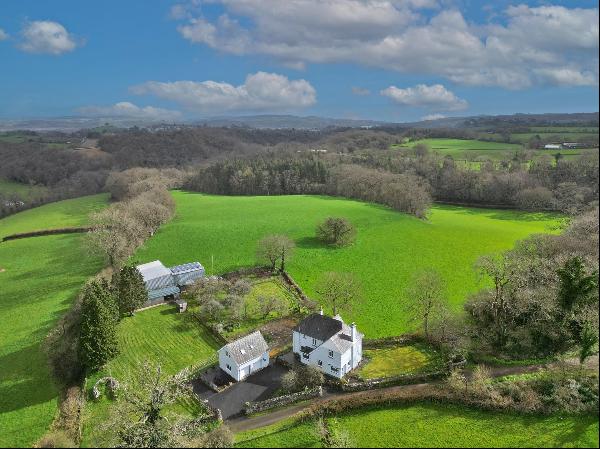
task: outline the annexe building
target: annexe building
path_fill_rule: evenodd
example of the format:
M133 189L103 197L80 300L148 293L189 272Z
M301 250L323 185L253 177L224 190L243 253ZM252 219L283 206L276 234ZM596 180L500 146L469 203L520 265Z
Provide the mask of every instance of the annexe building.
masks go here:
M251 374L269 366L269 353L268 346L259 330L226 345L218 350L219 360L219 365L222 370L237 381L241 381Z
M338 378L342 378L349 372L357 367L362 359L362 345L363 335L357 329L355 324L347 325L339 315L332 318L323 315L323 311L310 315L296 326L293 332L293 351L303 364L316 367L325 374Z

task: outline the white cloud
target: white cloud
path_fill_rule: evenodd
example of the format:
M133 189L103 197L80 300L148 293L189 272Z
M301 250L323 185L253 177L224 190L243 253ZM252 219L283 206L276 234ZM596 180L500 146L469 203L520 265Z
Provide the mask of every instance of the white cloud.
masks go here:
M351 88L353 94L359 96L367 96L371 93L369 89L368 89L355 86Z
M151 106L141 107L129 102L120 102L113 105L107 106L88 106L80 108L78 111L81 115L99 117L125 117L152 120L163 120L167 121L174 120L181 118L181 112L174 110L153 107Z
M450 111L465 110L468 106L467 101L458 97L452 92L448 90L441 84L427 85L423 84L419 84L413 87L403 88L391 86L381 91L381 95L389 97L395 102L402 105L428 108L436 110Z
M2 41L8 39L9 35L2 29L0 27L0 41Z
M149 94L173 101L195 111L215 113L231 111L285 110L302 108L316 104L316 91L307 80L290 80L285 76L273 73L258 72L247 76L244 84L237 86L224 82L206 81L199 82L191 81L160 82L150 81L131 88L132 93L140 95Z
M201 44L231 54L260 54L269 56L287 65L294 64L302 68L302 63L354 63L409 73L430 74L443 77L460 84L501 86L507 88L522 88L535 84L554 83L598 84L598 8L569 8L561 6L530 7L525 5L506 8L499 22L468 23L457 9L440 9L432 16L422 14L421 9L439 6L436 1L422 0L204 0L223 5L225 13L215 20L209 20L197 12L177 27L182 36L194 43ZM564 70L571 71L571 76L564 76Z
M58 55L68 52L73 51L78 45L73 36L59 23L50 21L33 21L26 24L22 30L22 40L19 45L22 50L32 53L40 53Z
M422 121L428 121L441 119L446 118L446 116L442 114L436 113L432 114L429 114L422 117L421 118Z

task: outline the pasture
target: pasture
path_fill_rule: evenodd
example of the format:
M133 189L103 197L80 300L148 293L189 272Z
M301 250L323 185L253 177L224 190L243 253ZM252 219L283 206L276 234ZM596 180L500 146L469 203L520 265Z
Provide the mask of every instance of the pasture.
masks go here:
M521 144L515 144L468 139L429 138L408 142L404 145L394 147L399 149L406 148L413 148L419 144L427 145L432 151L444 155L449 155L456 159L463 159L472 160L481 157L487 159L497 160L507 158L511 158L515 152L523 148Z
M452 405L424 405L409 406L371 407L343 413L336 418L326 418L330 429L346 432L353 447L598 447L598 416L527 416L493 412L485 412ZM237 447L318 447L319 443L313 422L295 422L291 420L284 423L236 435Z
M408 319L406 311L406 289L415 273L426 268L436 268L447 282L449 301L454 310L459 311L466 297L481 288L472 266L480 255L502 251L513 246L516 241L534 233L551 232L560 220L555 215L441 206L434 206L426 222L379 205L344 199L319 196L226 197L174 191L177 208L176 217L162 228L136 252L134 260L141 263L159 259L169 266L184 260L198 260L205 265L208 273L223 273L256 265L255 251L258 240L269 234L286 234L295 240L297 248L286 268L310 297L316 298L315 285L324 271L354 272L362 285L362 296L351 312L342 314L347 321L355 321L367 338L390 336L413 330L416 324ZM347 217L357 228L357 241L349 247L337 249L325 246L315 239L315 225L329 216Z
M0 333L0 445L7 447L16 446L30 446L43 435L52 421L57 410L58 390L54 384L41 346L44 338L64 312L70 308L73 300L86 280L100 270L104 264L101 260L87 256L82 244L82 236L73 234L30 238L0 243L0 314L3 324ZM0 236L12 233L48 227L85 223L88 212L105 204L106 196L96 196L61 202L26 211L0 220Z
M136 374L145 361L160 365L164 375L173 375L187 367L202 366L216 362L216 351L221 345L215 341L211 334L192 319L189 313L179 314L173 305L162 305L136 313L133 317L125 317L119 325L120 353L115 359L111 360L103 370L88 378L86 384L89 391L98 379L104 376L113 376L121 382L125 382ZM103 447L107 444L108 429L103 428L102 424L109 416L113 402L104 396L95 402L89 398L86 403L83 423L84 425L82 447ZM194 403L180 404L193 414Z
M33 186L12 181L0 177L0 195L10 196L13 195L17 195L23 199L30 199L35 197L43 193L46 189L40 186Z
M409 346L404 346L378 349L364 350L362 367L358 370L357 375L364 379L371 379L396 376L408 374L416 374L435 371L439 364L440 357L435 351L428 347L419 345L413 345Z

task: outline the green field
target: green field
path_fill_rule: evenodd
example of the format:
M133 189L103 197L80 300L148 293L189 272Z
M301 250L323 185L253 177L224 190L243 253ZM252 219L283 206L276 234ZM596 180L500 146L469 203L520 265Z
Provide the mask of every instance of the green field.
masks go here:
M204 264L208 273L222 273L256 264L255 253L257 241L267 234L285 233L295 240L297 246L295 255L288 266L289 271L310 297L315 297L315 284L324 271L354 272L362 283L363 299L350 314L344 314L344 318L355 321L368 338L396 335L414 328L414 323L409 323L406 312L406 288L415 272L430 267L437 269L448 282L450 302L459 311L466 296L480 287L472 267L478 256L511 248L516 241L534 233L550 231L558 222L554 215L440 206L433 207L427 222L382 206L338 198L311 196L239 197L210 196L176 191L177 213L173 221L167 224L136 253L135 260L141 262L159 259L168 266L183 262L197 260ZM347 217L357 228L357 240L351 247L336 249L321 245L314 237L315 225L328 216Z
M120 354L107 365L104 370L90 377L87 381L88 389L92 388L97 379L107 375L113 376L122 382L131 378L145 361L160 364L164 375L173 375L187 367L205 365L216 361L216 351L220 346L207 331L190 318L190 313L179 314L173 305L163 305L136 313L134 317L127 317L119 324ZM112 402L104 396L97 401L88 400L85 407L83 441L81 446L88 447L106 446L107 431L100 425L109 415Z
M366 361L357 373L361 378L370 379L389 377L408 374L415 374L434 371L436 366L436 362L439 357L434 351L426 347L417 345L390 348L364 350L363 356Z
M5 195L18 195L21 199L25 200L33 198L41 194L46 190L44 187L36 186L32 186L12 181L0 177L0 194Z
M48 204L41 207L31 209L12 215L0 220L0 239L5 236L16 233L28 232L38 230L79 226L83 225L87 222L89 214L106 206L108 199L108 194L100 194L89 196L63 201Z
M345 413L334 419L328 418L329 428L348 433L352 447L598 447L598 416L553 416L547 417L515 415L495 412L484 412L457 406L439 404L404 407L375 407ZM290 422L236 435L237 447L315 447L319 445L313 422L296 423Z
M42 436L52 421L56 412L58 391L54 385L41 346L42 341L54 324L71 305L74 298L85 281L102 268L102 261L87 256L82 244L82 236L73 234L31 238L0 243L0 315L3 323L0 332L0 446L29 446ZM0 221L0 236L15 232L42 228L61 223L78 224L84 223L89 210L101 207L106 201L106 196L94 196L52 204L11 216Z
M492 159L500 159L512 156L515 152L524 148L519 144L515 144L496 142L492 142L470 139L427 138L408 142L401 146L396 146L396 148L412 148L420 143L426 145L433 151L445 155L450 155L457 159L472 159L482 157Z

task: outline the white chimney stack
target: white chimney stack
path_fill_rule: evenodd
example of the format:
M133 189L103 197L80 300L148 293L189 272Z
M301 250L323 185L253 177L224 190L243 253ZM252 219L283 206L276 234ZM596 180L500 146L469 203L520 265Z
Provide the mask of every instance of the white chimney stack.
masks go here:
M324 314L323 308L321 306L320 311L321 312L319 312L322 317Z
M356 340L356 324L353 322L351 325L351 338L352 342L355 342Z

